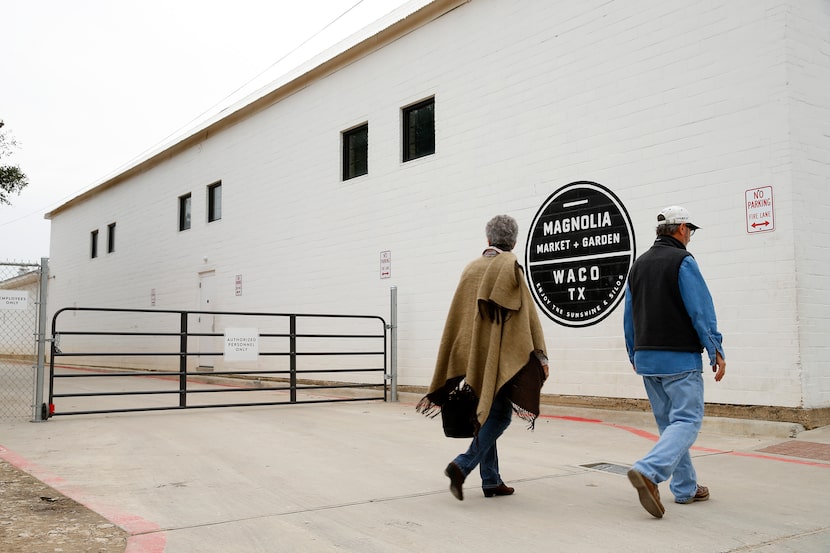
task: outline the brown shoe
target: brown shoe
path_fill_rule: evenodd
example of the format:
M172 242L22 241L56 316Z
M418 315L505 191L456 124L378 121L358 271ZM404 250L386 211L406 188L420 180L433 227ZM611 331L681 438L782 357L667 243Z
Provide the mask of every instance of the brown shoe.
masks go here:
M450 479L449 488L453 496L462 502L463 498L463 489L462 487L466 477L459 467L454 462L450 462L443 473Z
M500 483L497 487L487 488L483 488L483 492L486 498L496 496L501 496L512 495L515 490L513 487L510 487L503 483Z
M665 510L661 502L657 485L652 482L637 470L631 469L627 474L630 481L637 490L640 502L644 509L656 518L662 518Z
M689 498L682 500L675 500L676 503L683 504L690 504L697 501L704 501L708 500L710 495L707 487L699 485L697 485L696 491L695 495Z

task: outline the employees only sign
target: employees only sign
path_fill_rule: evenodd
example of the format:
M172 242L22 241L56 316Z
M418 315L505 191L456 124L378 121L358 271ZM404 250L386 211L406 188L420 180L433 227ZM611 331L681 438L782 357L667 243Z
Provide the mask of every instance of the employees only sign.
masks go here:
M2 290L0 293L0 309L11 310L24 310L28 308L28 300L29 296L27 291L20 291Z

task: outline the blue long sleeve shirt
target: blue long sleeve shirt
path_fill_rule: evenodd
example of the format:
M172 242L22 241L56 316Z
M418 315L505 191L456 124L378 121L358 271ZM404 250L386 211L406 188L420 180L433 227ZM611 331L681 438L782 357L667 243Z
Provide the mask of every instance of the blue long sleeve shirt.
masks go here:
M678 279L681 296L689 316L701 342L708 354L710 367L716 364L716 353L720 353L721 357L725 359L722 343L722 336L717 327L717 321L712 297L695 260L692 256L688 256L682 261L679 271ZM683 352L664 350L634 350L634 329L630 290L627 283L624 305L624 327L625 343L629 358L637 373L643 375L677 374L702 369L702 356L695 352Z

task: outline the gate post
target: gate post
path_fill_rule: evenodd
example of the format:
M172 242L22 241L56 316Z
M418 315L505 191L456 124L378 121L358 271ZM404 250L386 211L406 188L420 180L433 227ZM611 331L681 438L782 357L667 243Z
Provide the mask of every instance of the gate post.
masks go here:
M43 257L40 262L39 296L38 309L37 344L37 360L35 394L33 409L33 418L32 422L42 422L47 420L48 416L48 408L43 402L43 397L45 362L46 325L47 309L47 294L49 273L48 262L48 258Z
M291 314L289 317L289 329L290 339L289 343L290 351L290 372L289 376L290 396L290 403L297 403L297 344L296 335L297 331L296 326L296 314Z
M392 285L390 291L390 348L390 402L398 402L397 391L397 330L398 326L397 317L397 286Z
M183 408L187 406L187 349L188 335L187 312L180 312L180 350L179 354L180 358L179 363L179 407Z

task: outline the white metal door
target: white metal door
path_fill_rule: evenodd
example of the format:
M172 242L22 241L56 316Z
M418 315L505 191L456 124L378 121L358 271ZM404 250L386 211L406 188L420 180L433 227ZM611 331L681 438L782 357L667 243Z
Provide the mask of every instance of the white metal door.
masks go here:
M199 274L200 300L200 311L210 311L215 310L214 301L214 282L215 274L213 271ZM215 315L209 314L200 314L198 318L198 333L211 333L215 332ZM202 337L200 336L198 340L198 352L210 352L217 351L218 345L218 341L216 337ZM214 368L214 356L208 355L198 355L199 368Z

